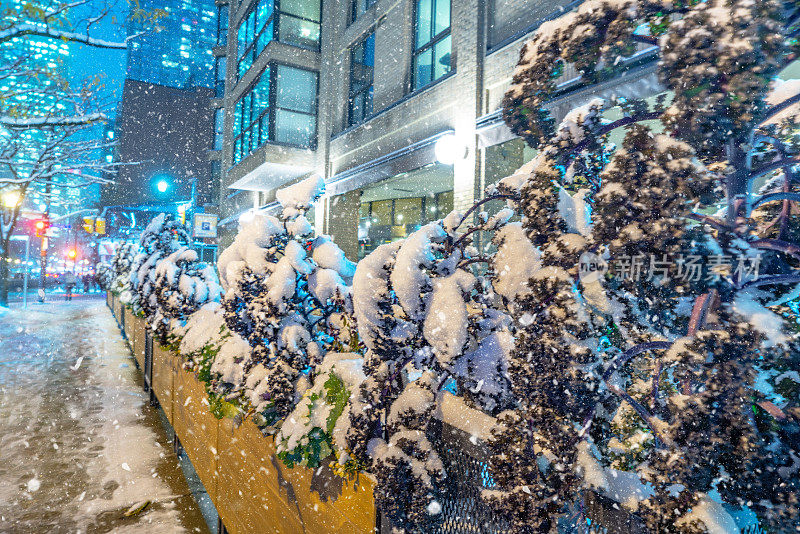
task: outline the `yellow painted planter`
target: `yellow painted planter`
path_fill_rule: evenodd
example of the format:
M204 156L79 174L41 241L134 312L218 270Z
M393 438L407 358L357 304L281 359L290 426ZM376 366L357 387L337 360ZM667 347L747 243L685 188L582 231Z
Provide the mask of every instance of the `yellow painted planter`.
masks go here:
M271 533L368 534L374 532L375 518L372 482L365 475L346 481L334 475L327 464L318 470L299 467L288 469L276 456L273 438L264 436L249 419L237 427L231 419L218 420L210 413L205 389L192 372L182 370L182 359L156 343L153 352L153 390L229 532L236 534L255 533Z
M237 428L229 418L220 422L219 438L219 475L217 508L228 530L233 533L274 532L290 534L300 532L321 533L372 533L375 522L375 510L371 484L365 476L349 482L335 476L327 466L314 470L302 467L288 468L276 457L273 437L264 437L252 422L247 421Z
M132 311L126 306L122 306L122 312L124 316L124 329L126 338L129 345L132 351L134 351L134 339L133 335L134 317Z

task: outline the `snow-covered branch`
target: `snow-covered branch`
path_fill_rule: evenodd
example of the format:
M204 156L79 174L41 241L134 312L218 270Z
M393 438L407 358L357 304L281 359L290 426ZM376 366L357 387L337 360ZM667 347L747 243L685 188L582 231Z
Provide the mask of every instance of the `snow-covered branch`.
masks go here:
M28 23L20 23L0 31L0 43L7 42L15 38L27 36L45 37L70 42L83 44L94 48L123 50L127 48L129 40L134 36L129 37L122 41L111 41L94 38L87 34L56 29L45 25Z
M0 116L0 125L4 126L11 129L32 129L50 127L83 126L99 122L107 122L108 116L100 111L83 115L49 116L22 118L7 116Z

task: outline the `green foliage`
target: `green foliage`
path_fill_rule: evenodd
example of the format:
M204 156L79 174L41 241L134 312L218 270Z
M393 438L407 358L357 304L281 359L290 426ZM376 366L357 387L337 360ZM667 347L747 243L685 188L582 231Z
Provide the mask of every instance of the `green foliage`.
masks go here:
M343 412L349 399L350 394L341 378L334 373L331 373L328 379L324 384L326 392L326 402L333 407L326 422L328 435L332 433L336 422Z
M342 379L332 371L323 385L324 392L309 394L308 417L309 421L313 419L313 412L321 401L332 408L326 420L326 429L315 426L310 428L309 432L301 439L299 444L292 450L279 452L278 456L288 468L300 465L312 468L320 467L323 461L334 453L332 433L338 419L343 412L350 397L350 393ZM354 464L351 468L357 468Z
M242 410L238 404L227 400L223 396L210 391L209 392L207 387L209 403L209 409L212 415L218 419L229 418L234 418L241 414Z

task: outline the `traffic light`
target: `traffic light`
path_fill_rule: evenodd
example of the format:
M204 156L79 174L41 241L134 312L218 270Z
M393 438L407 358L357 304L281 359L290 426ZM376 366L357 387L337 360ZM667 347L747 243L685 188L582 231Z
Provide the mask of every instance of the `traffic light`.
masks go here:
M71 248L67 250L67 257L71 260L75 260L77 257L77 251L75 248Z
M38 237L46 237L47 231L51 225L49 219L45 218L41 219L35 221L34 225L35 231L35 235Z
M95 221L95 230L96 234L100 235L104 235L106 232L106 220L103 218L97 218Z
M83 230L89 234L93 234L95 230L95 217L83 217Z

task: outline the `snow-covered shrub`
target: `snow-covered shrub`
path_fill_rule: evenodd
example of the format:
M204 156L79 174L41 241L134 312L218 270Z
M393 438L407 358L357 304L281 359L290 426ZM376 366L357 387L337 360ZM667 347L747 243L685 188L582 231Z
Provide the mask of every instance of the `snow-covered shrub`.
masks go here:
M171 327L182 324L188 316L209 302L219 302L222 290L214 267L198 260L197 252L184 246L157 262L155 269L154 289L158 306L155 315L151 321L151 326L163 341L167 340Z
M135 244L127 242L122 242L117 248L109 263L102 262L97 264L96 269L96 275L98 282L103 289L111 292L120 297L122 302L126 304L130 302L130 282L129 278L135 252Z
M403 240L380 246L358 264L353 285L354 310L360 338L367 347L364 365L366 379L349 406L350 428L346 434L347 447L355 459L377 477L375 500L400 530L423 531L441 520L442 481L447 476L434 444L429 441L427 430L434 412L441 402L444 388L453 390L472 407L494 415L515 404L509 392L508 353L513 345L513 328L505 307L524 287L528 277L538 268L538 254L525 236L519 223L509 223L515 211L507 207L491 218L483 211L469 222L480 203L464 214L454 211L442 220L427 224ZM497 252L480 254L472 242L478 232L491 233ZM507 197L512 206L516 196L500 193L483 201Z
M105 262L98 262L95 266L95 277L100 287L106 291L110 291L113 279L113 272L109 263Z
M277 197L283 208L279 217L257 214L241 222L240 231L232 245L221 254L218 263L225 295L223 301L227 326L248 341L252 349L251 357L244 369L246 379L260 398L259 411L265 425L275 424L287 415L314 381L316 368L329 351L346 352L357 348L350 315L351 303L349 286L355 266L345 258L341 249L326 236L315 236L305 214L323 191L324 182L320 177L315 176L278 191Z
M572 510L580 509L581 492L591 487L639 514L654 532L718 532L721 524L735 524L726 509L749 507L763 524L776 531L792 530L800 518L796 395L797 391L800 345L778 309L797 290L800 243L769 236L750 219L752 205L773 200L795 201L790 191L753 202L750 189L755 178L782 170L790 176L794 161L779 164L797 149L766 123L775 113L788 108L766 100L770 80L789 59L777 3L713 0L688 6L630 0L587 0L574 12L543 25L523 49L512 86L505 98L505 116L512 129L540 150L536 158L500 186L519 191L523 230L541 252L541 265L511 308L519 328L508 371L517 405L500 415L490 443L490 467L497 487L484 493L487 501L510 520L513 533L553 532ZM623 117L612 123L602 119L603 102L594 101L567 116L558 130L543 104L555 91L555 80L565 62L573 63L589 82L643 46L661 45L660 81L675 93L671 103L622 102ZM614 151L606 135L623 125L627 128L624 143ZM579 192L572 171L577 160L588 188ZM580 203L591 207L591 224L580 224ZM664 135L641 123L660 120ZM787 212L775 221L789 224Z
M189 242L190 238L185 227L170 215L162 213L155 217L141 234L136 255L133 260L130 273L130 288L132 295L131 304L136 312L141 312L147 319L149 324L153 319L158 311L158 303L156 289L156 268L158 263Z
M184 324L174 325L170 333L177 341L175 349L184 359L184 368L193 371L198 380L204 384L207 392L210 412L218 418L240 416L247 407L236 401L231 402L227 399L231 394L241 398L244 386L243 379L243 363L249 359L250 348L246 341L228 329L225 323L224 310L218 301L206 303L188 317ZM232 391L232 382L239 384L236 390Z

